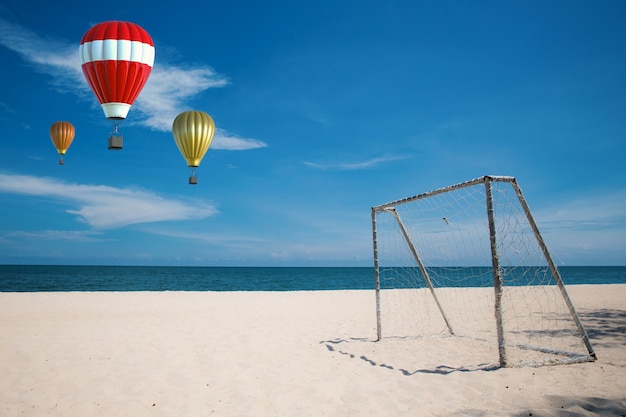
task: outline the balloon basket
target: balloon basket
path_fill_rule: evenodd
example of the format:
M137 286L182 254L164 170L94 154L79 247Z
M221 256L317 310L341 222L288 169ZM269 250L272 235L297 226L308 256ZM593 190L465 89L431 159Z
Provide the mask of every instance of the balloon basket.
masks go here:
M58 165L64 165L64 159L60 158L58 163L60 164Z
M189 177L189 184L193 185L197 184L197 176L193 175Z
M121 135L111 134L108 139L108 149L111 150L121 150L123 146L123 136Z

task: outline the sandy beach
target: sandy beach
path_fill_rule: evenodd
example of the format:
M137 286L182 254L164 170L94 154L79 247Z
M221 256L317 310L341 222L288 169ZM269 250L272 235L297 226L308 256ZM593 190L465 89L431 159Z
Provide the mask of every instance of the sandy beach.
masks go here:
M569 293L599 357L595 362L533 368L467 367L473 363L472 350L459 345L415 349L415 344L393 337L377 342L374 291L226 292L116 292L0 293L0 416L454 416L626 416L626 285L569 285Z

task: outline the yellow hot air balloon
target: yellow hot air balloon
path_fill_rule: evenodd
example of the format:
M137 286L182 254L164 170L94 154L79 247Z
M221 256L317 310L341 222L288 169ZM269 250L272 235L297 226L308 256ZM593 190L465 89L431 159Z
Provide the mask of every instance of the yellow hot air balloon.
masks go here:
M177 146L186 161L188 166L192 168L192 173L189 179L189 184L197 184L197 178L195 175L195 169L199 166L202 159L206 153L212 142L215 130L215 125L213 119L208 114L201 111L187 111L178 115L175 119L172 126L172 133Z
M57 150L58 154L61 156L59 162L60 165L64 165L64 161L63 157L70 146L74 138L75 134L75 129L73 125L69 122L63 121L59 121L52 124L49 131L50 136L53 144Z

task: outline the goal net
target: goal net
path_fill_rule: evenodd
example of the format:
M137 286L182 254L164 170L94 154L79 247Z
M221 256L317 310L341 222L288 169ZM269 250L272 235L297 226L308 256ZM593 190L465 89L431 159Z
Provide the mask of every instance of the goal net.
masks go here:
M477 179L373 207L372 216L378 338L397 338L426 341L423 345L445 350L442 340L453 339L463 342L463 348L477 351L479 364L498 364L502 367L534 366L595 360L595 354L585 330L568 295L557 268L552 260L515 178L511 177L486 176Z

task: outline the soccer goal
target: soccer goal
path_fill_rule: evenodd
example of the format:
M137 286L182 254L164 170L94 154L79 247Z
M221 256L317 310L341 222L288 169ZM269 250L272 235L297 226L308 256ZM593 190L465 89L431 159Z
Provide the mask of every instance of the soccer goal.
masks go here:
M503 367L532 366L589 361L596 360L594 350L520 189L514 177L485 176L480 178L373 207L372 218L378 341L384 338L421 339L433 340L451 338L466 341L475 349L482 350L485 360Z

